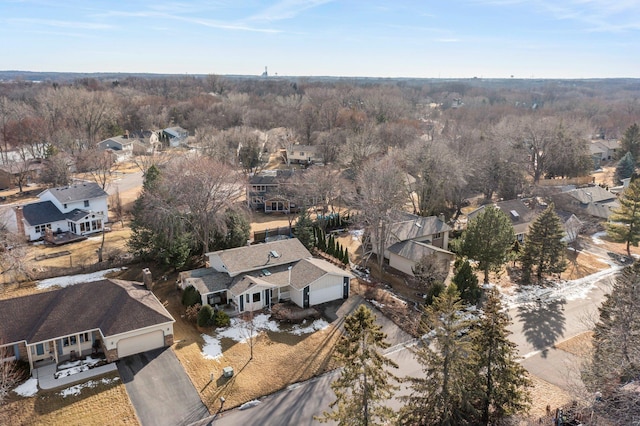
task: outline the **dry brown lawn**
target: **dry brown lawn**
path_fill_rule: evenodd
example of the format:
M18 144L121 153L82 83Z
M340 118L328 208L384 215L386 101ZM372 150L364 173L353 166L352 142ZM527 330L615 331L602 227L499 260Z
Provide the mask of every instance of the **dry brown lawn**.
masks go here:
M530 390L532 401L531 409L529 415L533 418L538 418L546 415L546 408L548 404L552 410L570 403L573 399L570 394L559 387L543 380L535 376L530 376L533 386Z
M102 424L117 425L135 425L139 424L123 383L118 380L108 384L101 383L94 388L84 388L78 396L72 395L65 398L60 395L60 389L45 391L41 390L33 397L22 397L12 393L6 404L0 408L0 425L98 425ZM92 380L118 377L118 373L110 373Z
M554 348L559 349L577 356L580 357L584 357L590 354L592 348L593 342L593 331L587 331L571 338L558 343L554 345Z

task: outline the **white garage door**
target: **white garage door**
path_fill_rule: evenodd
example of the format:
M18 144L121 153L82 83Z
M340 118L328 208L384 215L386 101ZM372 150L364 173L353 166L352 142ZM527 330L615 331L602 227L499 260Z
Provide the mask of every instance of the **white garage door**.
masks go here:
M118 353L118 357L122 358L126 356L135 354L162 347L164 346L164 336L162 329L141 335L119 340L117 345Z
M337 284L326 288L318 289L311 287L310 292L310 305L312 306L339 299L342 299L342 294L343 290L341 282Z

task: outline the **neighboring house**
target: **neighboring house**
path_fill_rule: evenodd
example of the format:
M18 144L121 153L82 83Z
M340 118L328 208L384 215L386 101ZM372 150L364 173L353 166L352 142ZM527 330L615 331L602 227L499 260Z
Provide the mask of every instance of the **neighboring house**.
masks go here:
M616 159L618 155L618 151L620 148L620 144L619 140L595 140L591 142L590 149L591 154L594 161L594 165L596 169L600 168L602 162Z
M597 185L584 188L574 188L551 196L557 208L579 215L587 215L607 220L611 213L612 209L619 207L619 203L615 194Z
M249 180L246 190L246 196L248 207L253 210L259 210L268 213L283 213L298 212L299 208L294 201L287 198L282 190L282 186L292 177L294 172L289 170L269 170L253 176Z
M298 239L288 239L208 253L209 267L181 273L179 280L183 289L191 285L201 293L202 303L230 311L234 314L259 310L280 302L290 300L302 309L330 301L349 298L350 290L350 281L352 274L322 259L313 258L311 254Z
M43 160L37 159L32 159L25 161L13 161L8 164L0 165L0 190L12 188L16 187L20 178L22 178L23 186L38 179L45 167Z
M134 139L129 138L128 134L120 136L115 136L108 139L102 141L97 144L98 148L104 150L108 150L113 153L116 157L116 161L120 162L125 161L130 158L133 152L134 144Z
M493 205L507 215L511 221L516 239L520 243L524 242L524 237L530 226L537 216L537 211L530 209L521 199L515 199L513 200L501 201L493 204ZM469 221L470 221L477 217L486 208L486 204L473 211L467 215Z
M48 235L55 240L54 234L62 235L66 233L81 236L102 231L108 219L108 209L107 205L108 195L97 183L85 182L64 187L50 188L37 195L41 202L26 204L15 209L18 225L30 241L38 240Z
M317 146L304 145L300 145L296 144L286 149L286 157L289 163L300 164L308 164L319 163L323 162L323 159L318 151Z
M160 141L165 143L172 147L177 147L181 145L186 144L189 135L188 131L180 127L171 127L165 129L161 131L159 137Z
M173 318L152 292L139 283L112 279L105 279L100 281L78 284L55 290L0 301L0 335L3 339L2 346L8 348L11 358L27 361L33 370L43 363L60 362L73 356L80 357L90 355L98 349L104 353L108 362L113 362L123 357L173 344Z
M389 239L385 246L384 257L389 260L389 266L412 276L414 267L424 256L434 254L443 263L449 264L454 259L454 254L448 250L448 240L451 227L444 222L442 218L434 216L424 217L401 212L398 220L389 226ZM373 252L377 254L377 245L372 241Z

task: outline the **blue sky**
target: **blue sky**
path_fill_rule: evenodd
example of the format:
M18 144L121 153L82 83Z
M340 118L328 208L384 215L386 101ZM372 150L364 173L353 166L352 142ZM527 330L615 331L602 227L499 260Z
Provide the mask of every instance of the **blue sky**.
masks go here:
M249 0L177 1L155 0L109 1L97 0L0 0L0 70L92 72L145 72L191 74L230 74L259 75L267 65L271 75L467 78L475 76L489 78L580 78L640 77L640 0L425 0L421 1L341 0L281 0L267 1Z

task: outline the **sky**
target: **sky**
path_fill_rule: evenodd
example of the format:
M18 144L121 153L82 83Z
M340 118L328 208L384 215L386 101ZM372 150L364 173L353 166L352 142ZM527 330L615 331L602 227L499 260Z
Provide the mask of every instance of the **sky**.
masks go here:
M269 76L307 76L458 78L640 78L640 0L305 0L185 0L181 1L155 0L0 0L0 70L76 72L140 72L182 74L259 75L268 67Z

